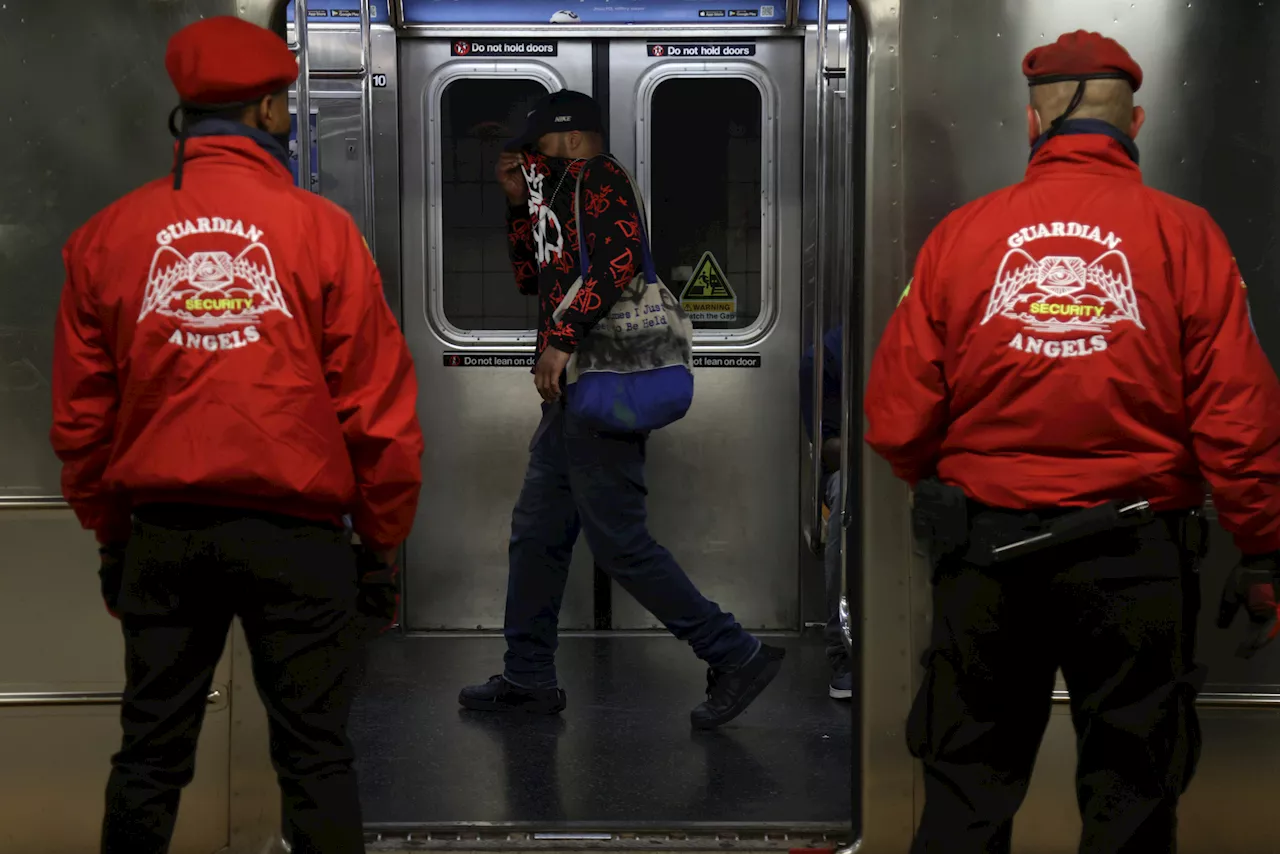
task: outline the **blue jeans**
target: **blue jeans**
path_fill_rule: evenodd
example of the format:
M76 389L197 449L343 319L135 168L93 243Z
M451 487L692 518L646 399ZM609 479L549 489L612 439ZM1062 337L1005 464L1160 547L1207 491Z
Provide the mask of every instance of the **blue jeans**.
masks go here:
M530 461L522 491L513 512L504 636L508 642L504 676L516 685L531 688L557 685L554 655L557 648L558 619L573 549L580 529L584 531L597 564L711 667L742 665L756 654L760 643L730 615L702 595L667 550L658 544L647 531L644 480L645 436L637 434L599 434L580 423L559 404L544 405L543 419L532 441Z
M833 670L838 672L848 667L848 653L843 640L839 622L839 601L842 591L840 510L843 498L840 472L835 472L828 476L825 487L825 502L831 513L827 522L827 534L824 552L824 568L827 612L829 617L824 633L827 656Z

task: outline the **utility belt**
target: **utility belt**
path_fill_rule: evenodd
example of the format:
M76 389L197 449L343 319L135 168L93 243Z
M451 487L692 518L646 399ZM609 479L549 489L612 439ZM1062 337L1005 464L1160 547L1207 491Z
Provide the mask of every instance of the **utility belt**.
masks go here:
M933 559L956 556L973 565L987 567L1006 563L1049 549L1111 531L1159 522L1168 526L1170 535L1195 560L1202 558L1207 548L1207 523L1199 509L1156 512L1145 499L1115 500L1090 508L1052 508L1043 510L1021 511L989 507L968 499L960 489L932 478L919 482L913 494L912 529L916 537L930 544Z
M132 510L132 518L141 523L174 530L187 531L201 530L247 519L264 521L281 528L290 529L317 527L339 531L344 529L333 523L251 508L220 506L178 502L166 503L137 504Z

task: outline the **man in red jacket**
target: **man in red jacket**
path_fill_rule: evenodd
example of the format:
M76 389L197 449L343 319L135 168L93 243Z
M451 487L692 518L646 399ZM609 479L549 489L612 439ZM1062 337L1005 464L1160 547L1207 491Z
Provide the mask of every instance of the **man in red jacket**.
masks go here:
M94 531L102 548L102 591L109 610L121 619L127 649L122 742L108 785L101 851L140 854L167 852L182 787L189 783L208 691L233 615L241 619L270 721L272 754L283 796L285 828L297 853L347 854L364 851L352 748L346 734L361 642L372 620L395 620L395 555L409 533L418 500L422 441L416 414L416 380L407 347L385 300L378 271L353 220L336 205L294 186L288 163L288 88L299 74L295 58L280 37L232 17L204 19L173 36L165 64L181 100L174 175L148 184L102 211L70 238L63 253L67 274L55 333L52 443L63 465L63 492L84 526ZM358 561L342 519L347 514L370 559Z
M1246 556L1224 596L1226 617L1243 597L1260 627L1275 621L1274 574L1280 531L1280 385L1251 328L1245 287L1224 235L1204 210L1143 185L1134 141L1145 115L1132 104L1143 72L1115 41L1080 31L1029 52L1022 67L1032 89L1027 128L1032 150L1025 180L953 211L930 235L876 353L866 394L867 440L913 488L913 521L933 550L934 620L923 685L907 722L908 745L925 766L926 802L912 852L1006 852L1049 714L1056 669L1066 677L1078 739L1077 793L1083 820L1082 852L1172 852L1176 843L1175 806L1194 773L1201 742L1193 703L1204 678L1194 659L1205 477L1211 483L1220 518Z

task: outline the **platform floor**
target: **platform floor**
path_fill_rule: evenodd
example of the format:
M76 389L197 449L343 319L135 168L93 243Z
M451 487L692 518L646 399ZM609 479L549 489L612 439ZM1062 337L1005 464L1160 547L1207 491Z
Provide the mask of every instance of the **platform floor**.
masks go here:
M781 673L750 709L718 732L692 731L687 713L705 696L705 669L684 644L665 636L564 637L558 655L559 674L569 707L558 717L489 715L461 710L456 701L459 688L501 671L502 639L493 637L413 636L385 638L370 646L366 683L352 718L366 826L394 828L496 824L546 828L589 825L603 827L849 824L851 813L851 703L826 696L828 670L820 637L769 639L789 650Z

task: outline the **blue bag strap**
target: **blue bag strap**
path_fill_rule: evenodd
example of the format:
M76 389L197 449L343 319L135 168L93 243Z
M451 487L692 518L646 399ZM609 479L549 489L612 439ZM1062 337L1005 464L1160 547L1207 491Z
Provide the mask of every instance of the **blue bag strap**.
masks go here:
M626 168L609 154L597 155L614 162L627 180L637 204L637 217L640 231L642 260L642 268L648 284L658 283L656 268L651 251L646 228L646 211L641 192L635 181ZM590 158L579 173L575 188L574 207L577 230L581 277L585 283L590 265L585 239L581 209L581 188L584 174L596 158Z

